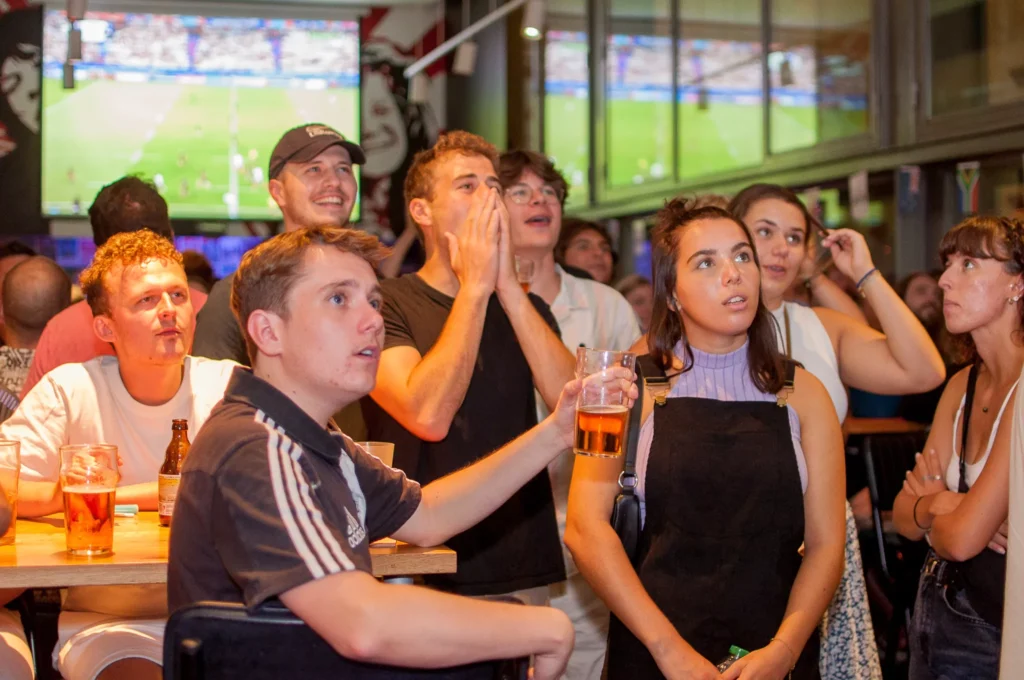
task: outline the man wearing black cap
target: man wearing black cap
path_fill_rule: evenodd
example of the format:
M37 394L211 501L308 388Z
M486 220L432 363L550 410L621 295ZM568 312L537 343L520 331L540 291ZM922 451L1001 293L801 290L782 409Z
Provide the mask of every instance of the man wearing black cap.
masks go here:
M268 191L281 210L285 231L293 231L301 228L325 226L343 227L347 225L356 199L358 189L352 165L365 163L365 155L361 147L326 125L311 123L293 128L284 134L273 150L268 169ZM207 302L198 316L192 355L214 359L231 359L248 366L248 358L244 339L229 306L233 276L218 281L211 291Z

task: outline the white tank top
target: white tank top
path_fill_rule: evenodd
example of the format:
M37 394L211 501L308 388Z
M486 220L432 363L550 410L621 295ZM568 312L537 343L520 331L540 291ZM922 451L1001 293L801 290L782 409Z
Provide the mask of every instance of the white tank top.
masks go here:
M993 424L987 444L981 455L974 463L970 463L965 466L966 478L968 487L973 486L984 467L988 459L998 432L1000 422L1006 408L1017 387L1019 379L1008 392ZM961 400L960 405L955 415L953 426L953 438L952 455L946 469L945 479L948 490L957 491L959 487L960 459L957 450L962 440L962 435L957 432L959 424L965 405L966 393Z
M790 356L821 381L831 398L840 422L844 422L848 409L848 395L840 377L838 361L830 338L824 326L813 309L796 303L787 301L772 313L777 322L778 340L780 349L785 355L787 348L785 315L789 317L791 349Z

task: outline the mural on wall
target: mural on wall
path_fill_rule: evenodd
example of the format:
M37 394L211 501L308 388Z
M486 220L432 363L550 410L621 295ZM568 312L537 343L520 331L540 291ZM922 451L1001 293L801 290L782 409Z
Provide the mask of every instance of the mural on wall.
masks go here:
M361 76L362 98L361 142L368 159L362 170L362 226L390 243L404 230L406 212L402 190L403 181L415 153L430 146L444 125L445 103L446 59L441 59L425 71L431 80L428 103L418 104L409 102L409 83L403 74L403 69L444 41L437 7L428 5L375 9L362 20L362 67Z
M41 145L40 128L42 28L42 7L27 8L26 0L0 0L0 233L32 233L42 231L44 225L41 215Z

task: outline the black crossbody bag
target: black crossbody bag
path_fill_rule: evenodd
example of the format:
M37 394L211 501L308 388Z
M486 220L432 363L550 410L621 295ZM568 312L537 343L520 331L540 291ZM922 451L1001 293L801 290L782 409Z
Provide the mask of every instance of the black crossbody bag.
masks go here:
M641 531L641 518L640 501L636 493L637 480L636 467L637 450L645 395L649 387L657 387L666 386L668 382L664 374L647 355L638 357L635 368L636 382L640 388L638 398L633 405L628 420L624 468L618 479L620 490L614 502L611 519L611 524L622 543L625 552L631 562L635 559Z
M981 553L963 563L951 563L954 568L953 587L964 589L971 605L985 621L998 628L1002 626L1005 591L1006 571L1006 557L986 548ZM970 370L965 396L959 465L959 478L958 493L966 494L969 490L966 480L966 464L968 429L973 400L978 374L978 365L974 364Z

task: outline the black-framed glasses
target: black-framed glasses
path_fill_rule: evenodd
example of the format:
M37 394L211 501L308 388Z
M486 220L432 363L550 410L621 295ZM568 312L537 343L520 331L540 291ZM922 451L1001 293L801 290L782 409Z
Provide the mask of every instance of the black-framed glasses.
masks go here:
M560 204L562 200L561 193L549 185L544 185L538 191L525 184L518 184L510 187L505 191L505 196L514 203L520 205L525 205L532 201L535 192L539 191L544 202L555 204Z

